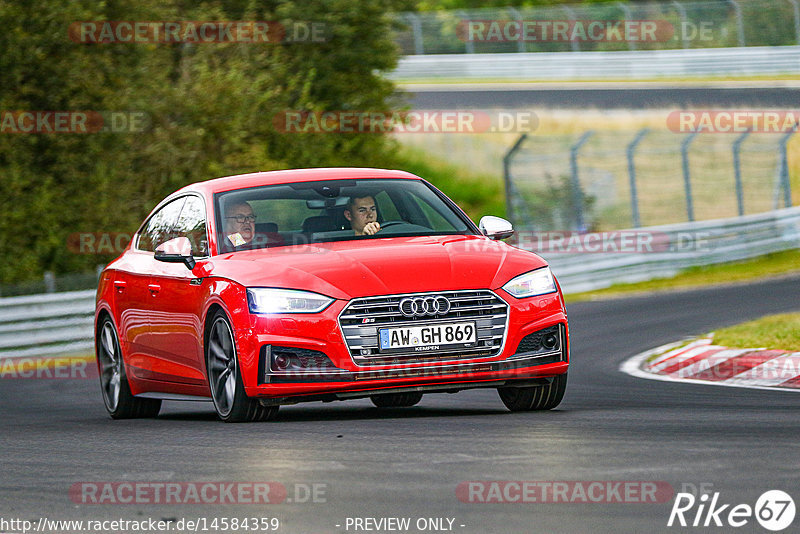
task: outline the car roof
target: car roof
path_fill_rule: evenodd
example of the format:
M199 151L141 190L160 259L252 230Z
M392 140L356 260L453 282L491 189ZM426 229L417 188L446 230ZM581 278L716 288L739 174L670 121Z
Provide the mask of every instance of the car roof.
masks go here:
M369 168L336 167L338 168L312 168L259 172L212 179L188 185L175 193L194 191L206 194L211 194L256 186L325 180L364 179L372 178L421 180L421 178L406 171Z

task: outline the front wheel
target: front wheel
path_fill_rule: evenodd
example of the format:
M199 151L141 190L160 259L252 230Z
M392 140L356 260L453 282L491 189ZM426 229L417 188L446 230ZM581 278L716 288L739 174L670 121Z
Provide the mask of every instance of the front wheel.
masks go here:
M232 328L226 316L222 311L218 311L213 317L206 347L206 359L208 380L215 409L220 419L225 422L247 422L264 421L272 419L277 415L278 406L263 406L255 399L246 396L240 372Z
M371 396L370 399L375 406L381 408L389 408L410 407L419 403L423 397L422 393L411 392L407 393L396 393L376 395Z
M551 383L546 385L526 387L505 387L497 388L500 398L505 406L512 411L528 411L549 410L558 406L562 400L565 392L567 381L567 373L554 377Z
M138 398L132 395L125 372L125 367L117 333L113 323L109 317L105 317L98 331L98 339L96 343L97 356L99 365L101 388L105 407L113 419L122 419L156 417L161 407L161 400L156 399Z

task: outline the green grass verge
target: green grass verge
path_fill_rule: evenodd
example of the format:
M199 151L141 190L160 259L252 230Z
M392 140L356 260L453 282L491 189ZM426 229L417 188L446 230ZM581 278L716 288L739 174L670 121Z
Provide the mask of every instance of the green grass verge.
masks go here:
M565 296L567 302L571 302L623 296L633 293L670 290L671 289L699 287L766 278L794 272L800 272L800 250L789 250L759 257L745 261L691 268L684 271L672 278L661 278L639 283L625 284L616 284L608 288L589 292L570 294Z
M768 349L773 349L795 351L800 351L800 313L791 313L770 316L715 331L714 338L714 344L730 347L745 348L764 347Z
M451 164L435 157L420 149L401 145L395 157L397 166L402 169L424 178L441 190L457 204L477 223L482 216L487 215L505 217L504 185L499 177L473 173L457 165Z

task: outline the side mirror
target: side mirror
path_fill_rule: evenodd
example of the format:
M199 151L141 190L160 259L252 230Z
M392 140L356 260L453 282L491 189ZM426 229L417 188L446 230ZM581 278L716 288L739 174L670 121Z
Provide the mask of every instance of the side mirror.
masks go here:
M494 216L485 216L480 219L479 226L482 233L491 239L496 240L500 240L510 238L514 233L513 225L508 221L502 218Z
M194 268L196 262L192 254L192 249L190 240L186 237L179 237L167 241L159 245L155 250L155 260L170 263L184 263L190 270Z

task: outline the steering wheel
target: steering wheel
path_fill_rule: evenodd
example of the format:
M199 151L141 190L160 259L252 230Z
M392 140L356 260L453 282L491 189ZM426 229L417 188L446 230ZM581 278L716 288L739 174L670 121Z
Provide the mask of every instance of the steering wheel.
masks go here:
M389 227L401 224L405 224L405 221L399 220L401 221L389 221L382 223L381 224L381 230L386 228Z

